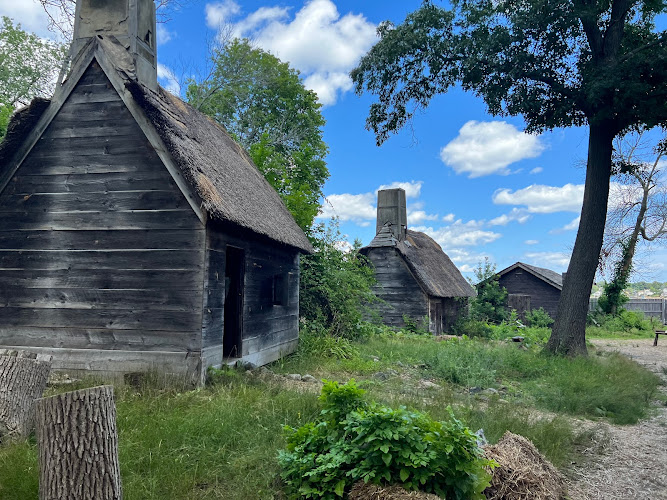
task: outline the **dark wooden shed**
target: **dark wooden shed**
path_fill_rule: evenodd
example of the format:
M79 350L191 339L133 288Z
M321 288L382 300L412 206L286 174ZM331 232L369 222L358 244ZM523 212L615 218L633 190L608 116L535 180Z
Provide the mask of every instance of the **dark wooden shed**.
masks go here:
M548 269L517 262L499 272L498 277L500 286L506 288L510 299L515 295L526 297L530 300L517 301L523 303L525 308L529 310L543 308L551 317L555 318L563 285L563 278L561 274Z
M310 243L275 192L239 145L218 124L158 86L155 65L155 13L152 0L78 0L71 69L50 100L39 99L14 115L0 154L0 348L28 348L53 354L55 368L108 372L132 372L153 369L202 377L206 368L239 358L262 365L294 350L298 341L298 309L299 253L311 251Z
M467 299L475 295L475 291L465 279L451 260L436 242L426 234L407 229L407 217L405 191L401 189L379 190L378 197L376 235L369 245L359 250L373 265L378 283L374 289L381 301L376 307L385 324L399 327L404 326L404 315L419 323L426 317L429 331L435 334L447 332L467 305Z

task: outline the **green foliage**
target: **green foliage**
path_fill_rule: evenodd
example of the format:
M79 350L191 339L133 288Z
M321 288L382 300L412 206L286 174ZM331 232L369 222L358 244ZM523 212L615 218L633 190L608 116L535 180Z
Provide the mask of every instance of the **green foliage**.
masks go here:
M452 330L455 335L462 336L466 336L470 338L490 338L492 333L492 329L489 324L485 321L476 320L469 317L460 317L453 326Z
M525 317L525 321L527 326L539 328L547 328L551 326L554 321L548 313L541 307L537 309L533 309L526 313Z
M403 315L403 319L404 325L403 329L410 333L418 335L429 335L430 333L428 327L428 317L424 317L418 320L407 315Z
M316 93L305 88L298 72L271 54L253 46L248 40L235 39L214 51L212 58L213 70L210 78L202 82L190 82L186 94L189 102L221 124L246 149L261 172L280 195L301 228L308 233L319 208L323 185L329 175L325 160L328 150L322 136L325 122Z
M301 356L317 356L325 358L332 358L340 360L345 359L352 359L358 356L358 350L347 337L335 336L330 335L328 330L319 322L305 322L300 329L299 336L299 347L298 354Z
M616 263L613 278L611 282L605 283L602 294L598 300L598 306L604 314L616 315L623 304L628 301L628 297L622 292L627 288L630 275L632 268L632 257L629 242L622 242L622 254L620 260Z
M650 128L667 120L667 112L660 82L667 81L667 67L655 65L654 60L665 60L665 32L656 30L654 21L656 14L667 12L667 5L661 1L622 2L618 0L593 4L556 0L548 4L526 0L508 2L468 1L454 0L450 10L426 0L399 25L386 21L378 29L380 40L363 58L352 74L357 93L365 91L377 95L378 102L371 104L367 124L381 143L406 124L416 110L425 108L435 95L444 93L457 84L483 98L492 115L523 115L530 132L612 119L615 132L645 125ZM613 8L614 23L608 23Z
M367 265L364 257L358 254L361 243L356 241L352 251L346 252L338 247L342 237L338 229L337 221L333 221L328 227L321 223L314 227L312 241L315 253L301 257L300 306L301 319L311 324L312 329L326 330L331 336L357 337L361 332L362 316L364 305L376 300L371 288L375 281L374 273L371 267Z
M18 106L28 104L34 96L51 97L55 81L65 54L64 47L50 41L45 40L32 33L25 32L20 25L14 25L10 18L2 16L0 27L0 138L4 135L9 114Z
M608 315L604 314L599 311L590 315L589 320L589 326L587 330L591 336L598 337L645 337L653 335L654 330L662 326L660 321L654 318L646 318L642 312L620 309L616 315Z
M363 393L352 380L342 386L335 382L326 382L320 398L323 408L319 419L298 429L287 427L288 439L287 451L283 451L278 455L289 498L314 498L333 499L343 497L346 490L359 480L381 484L400 484L407 489L433 492L443 497L461 499L483 499L483 491L488 484L490 476L485 469L491 462L483 458L483 452L477 445L475 435L450 413L447 421L439 422L424 414L401 407L397 409L362 401Z
M496 265L491 263L487 257L484 262L479 262L477 268L473 271L477 282L475 286L477 291L477 296L470 300L470 316L473 320L482 321L490 323L499 323L506 319L508 314L506 304L508 294L506 289L500 286L496 272Z

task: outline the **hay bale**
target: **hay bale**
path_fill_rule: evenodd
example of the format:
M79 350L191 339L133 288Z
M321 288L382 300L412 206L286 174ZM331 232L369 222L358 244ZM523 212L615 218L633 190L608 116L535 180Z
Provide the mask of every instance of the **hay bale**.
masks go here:
M566 496L566 487L564 479L557 469L545 458L544 458L530 441L521 436L513 434L508 431L496 445L484 447L487 458L494 460L500 465L494 469L490 486L484 492L488 500L560 500Z
M440 500L440 497L433 494L417 491L408 491L399 486L391 486L385 487L359 481L353 487L349 495L349 500Z

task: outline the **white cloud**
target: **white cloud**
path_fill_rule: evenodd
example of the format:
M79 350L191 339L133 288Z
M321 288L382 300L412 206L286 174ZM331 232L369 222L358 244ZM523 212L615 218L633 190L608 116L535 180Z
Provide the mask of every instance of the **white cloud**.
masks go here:
M578 230L579 225L581 217L580 218L580 215L564 226L560 228L550 231L550 233L554 234L558 234L564 232Z
M536 266L549 268L551 269L565 271L569 263L570 255L560 252L530 252L525 254L526 262Z
M443 222L453 222L455 219L455 214L451 213L445 215L442 219Z
M157 32L156 36L157 40L157 45L159 46L163 45L167 43L174 38L175 34L167 29L164 24L157 24Z
M405 190L406 194L406 198L418 198L421 193L421 188L424 181L416 181L404 182L396 181L386 185L381 185L377 190L394 189L401 188Z
M15 23L20 23L25 30L36 33L41 36L52 38L54 35L48 31L49 19L46 13L39 2L31 0L0 0L0 16L6 16L12 19Z
M323 105L333 105L340 94L351 90L352 86L348 73L377 40L375 24L368 21L363 15L348 13L342 16L332 0L309 0L293 17L289 17L289 9L282 7L263 7L234 22L232 31L234 35L249 38L256 44L301 71L305 78L304 83L317 93ZM239 5L230 0L218 3L208 4L206 8L208 27L215 27L240 14Z
M327 106L335 104L339 94L351 90L353 85L347 73L340 73L335 72L331 73L315 73L311 75L304 80L305 87L314 91L317 95L320 102L323 106Z
M454 169L458 173L468 173L470 178L493 174L509 174L508 166L513 163L528 158L538 157L544 149L539 137L522 132L512 125L502 121L485 122L469 121L460 130L458 136L441 149L440 156L443 162Z
M425 221L434 221L440 218L438 214L428 214L422 210L416 210L412 211L408 210L407 221L409 226L423 223Z
M227 0L222 2L210 3L205 6L206 19L206 23L209 28L216 29L227 23L229 23L231 18L235 15L239 14L241 10L239 5L232 0Z
M368 221L376 218L376 201L374 193L365 193L361 194L333 194L326 197L325 202L318 217L322 219L328 219L332 217L339 217L341 221L351 221L356 222L361 226L366 221L366 226L368 226Z
M522 205L531 213L550 213L562 211L577 212L581 211L581 204L583 199L584 185L579 185L567 184L561 187L541 185L531 185L525 188L514 191L506 188L497 190L493 195L492 199L495 204Z
M531 216L525 209L513 208L510 213L504 214L489 221L489 225L494 226L498 225L502 226L506 226L510 222L518 222L519 224L523 224L529 220Z
M175 95L180 95L180 85L175 75L171 69L164 65L158 62L157 69L157 75L166 90Z
M495 232L482 229L483 221L478 221L472 220L464 223L459 219L451 225L435 229L432 227L426 227L422 226L413 228L414 230L423 232L432 237L447 252L460 247L475 246L483 245L495 241L501 237L501 234Z
M529 173L534 175L535 174L541 173L543 170L543 168L541 167L536 167L531 170L530 171Z
M525 239L524 244L529 245L535 245L539 243L539 241L537 240L526 240Z

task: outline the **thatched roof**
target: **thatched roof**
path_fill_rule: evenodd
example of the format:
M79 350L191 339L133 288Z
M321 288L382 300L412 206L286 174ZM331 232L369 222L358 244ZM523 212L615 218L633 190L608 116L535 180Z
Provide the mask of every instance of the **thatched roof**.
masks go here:
M560 290L563 288L563 279L561 274L551 270L527 264L520 262L518 262L497 273L499 277L504 275L515 269L520 268Z
M372 248L389 247L393 246L403 258L424 291L431 296L446 298L459 297L471 297L475 295L475 291L465 279L455 265L438 244L431 238L423 233L407 229L406 239L400 242L393 237L389 225L385 225L367 247L361 249L362 253L367 254Z
M121 82L128 91L135 103L141 108L161 139L184 178L199 198L208 218L243 228L259 235L306 252L312 251L312 246L273 187L269 184L253 163L249 156L229 135L224 129L207 116L160 87L157 93L134 80L133 62L124 47L113 38L108 36L103 38L95 37L87 50L95 51L107 60L116 71L106 75ZM27 113L32 116L44 106L44 99L32 103ZM6 148L12 149L12 142L21 140L21 133L8 138ZM13 123L23 120L18 112L12 120L12 126L20 126L25 131L27 126ZM85 59L82 55L78 60L85 64ZM35 124L37 120L33 118L31 125ZM0 155L0 164L5 163Z
M3 141L0 142L0 173L4 170L4 166L7 165L16 153L23 139L34 126L48 107L50 103L50 99L35 98L30 105L17 110L13 115L9 123L6 135Z

